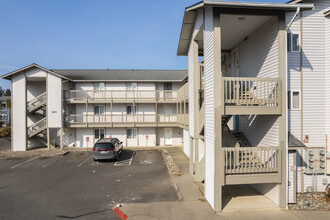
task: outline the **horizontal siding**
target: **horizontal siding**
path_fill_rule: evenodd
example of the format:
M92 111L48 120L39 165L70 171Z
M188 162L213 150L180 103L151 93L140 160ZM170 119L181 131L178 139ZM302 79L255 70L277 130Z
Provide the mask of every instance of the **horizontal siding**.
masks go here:
M188 65L189 93L189 126L190 136L194 136L194 64L193 59L194 61L193 46L192 41L190 43L188 54ZM203 11L199 10L196 18L192 39L193 40L196 35L200 29L203 23Z
M271 200L276 204L279 205L279 185L277 184L252 184L254 185L250 185L259 192L264 195Z
M310 147L316 147L325 146L325 125L326 111L325 96L326 92L325 87L325 18L323 14L326 10L329 10L330 1L320 0L318 1L305 1L308 2L315 3L315 10L311 11L304 11L303 14L304 18L303 19L303 121L304 125L303 132L304 135L309 135L309 141L306 145Z
M212 8L206 8L205 11L204 49L205 81L205 143L206 147L205 158L206 156L205 165L205 197L213 209L214 207L214 187L215 164L214 157L215 153L214 140L214 77L213 56L214 52L213 37L213 13Z

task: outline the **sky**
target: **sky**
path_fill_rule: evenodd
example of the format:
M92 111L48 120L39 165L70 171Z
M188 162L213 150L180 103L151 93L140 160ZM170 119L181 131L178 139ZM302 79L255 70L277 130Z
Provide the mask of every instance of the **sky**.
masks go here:
M0 76L35 62L48 69L155 69L187 69L187 57L180 57L176 55L180 32L185 8L200 1L198 0L86 0L58 0L54 1L48 0L0 0ZM243 0L249 2L264 2L283 3L287 0ZM0 86L5 89L10 88L10 81L0 79Z

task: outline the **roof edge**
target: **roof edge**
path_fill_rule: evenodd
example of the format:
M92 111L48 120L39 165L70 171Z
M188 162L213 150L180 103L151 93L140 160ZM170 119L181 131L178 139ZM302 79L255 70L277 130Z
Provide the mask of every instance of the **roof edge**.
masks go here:
M63 78L67 80L72 80L59 74L53 71L43 67L35 63L33 63L29 65L21 68L17 70L13 71L2 76L0 76L1 79L4 79L11 80L11 76L26 70L31 68L34 67L38 68L45 71L45 72L50 73L59 77Z

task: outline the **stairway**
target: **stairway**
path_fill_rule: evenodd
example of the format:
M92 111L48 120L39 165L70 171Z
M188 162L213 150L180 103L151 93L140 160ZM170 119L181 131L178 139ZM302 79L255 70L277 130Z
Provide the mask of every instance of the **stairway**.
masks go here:
M28 130L28 137L31 138L39 134L44 131L47 127L47 117L45 117L29 127Z
M46 106L46 92L42 94L31 100L27 103L27 109L28 113L33 113L41 109Z
M237 143L238 143L240 147L251 147L251 145L247 138L246 137L243 132L239 131L231 131L231 132L235 139Z

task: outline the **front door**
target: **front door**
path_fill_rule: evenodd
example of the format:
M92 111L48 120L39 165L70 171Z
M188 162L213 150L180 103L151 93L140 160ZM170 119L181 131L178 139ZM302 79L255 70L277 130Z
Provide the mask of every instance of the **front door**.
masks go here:
M165 130L165 145L172 145L172 128L164 128Z

